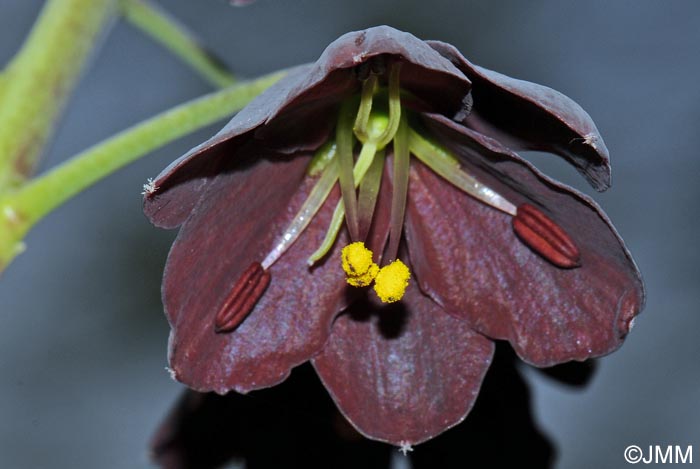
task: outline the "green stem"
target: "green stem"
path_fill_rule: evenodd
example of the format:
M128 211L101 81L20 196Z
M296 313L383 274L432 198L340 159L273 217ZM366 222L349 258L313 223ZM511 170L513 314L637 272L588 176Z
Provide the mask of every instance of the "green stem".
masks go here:
M193 34L170 15L157 6L146 0L121 0L120 4L123 15L128 21L168 49L200 74L211 84L216 87L224 87L232 85L236 80L226 67L212 54L206 50Z
M67 98L74 87L87 59L109 21L116 15L117 0L48 0L32 30L21 49L4 70L2 80L0 115L0 191L17 187L33 172L40 153L53 130L58 116Z
M6 88L6 83L7 79L6 76L7 76L6 72L2 71L1 73L0 71L0 109L2 106L3 98L3 94Z
M241 83L173 108L132 127L88 149L17 190L0 197L0 270L23 250L22 240L29 229L40 219L75 195L109 174L144 155L178 138L232 114L238 111L255 97L282 77L285 72L278 72L250 81Z

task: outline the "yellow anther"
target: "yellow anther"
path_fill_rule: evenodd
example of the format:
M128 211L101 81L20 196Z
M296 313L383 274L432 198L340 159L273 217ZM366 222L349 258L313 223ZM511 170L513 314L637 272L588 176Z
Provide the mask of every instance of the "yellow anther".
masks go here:
M392 263L381 268L376 276L375 281L374 289L383 303L390 303L398 301L402 298L408 285L408 281L410 277L410 270L402 261L397 259Z
M367 271L367 272L361 275L355 276L348 276L346 280L349 285L356 287L365 287L371 284L371 283L377 275L379 271L379 266L373 263Z
M359 287L367 286L374 280L380 268L373 262L372 258L373 254L371 250L367 249L362 242L353 242L342 249L342 265L347 277L347 283L352 286Z
M374 263L372 259L373 254L372 251L366 248L363 242L355 242L345 246L342 250L342 263L343 269L348 276L353 277L364 275Z

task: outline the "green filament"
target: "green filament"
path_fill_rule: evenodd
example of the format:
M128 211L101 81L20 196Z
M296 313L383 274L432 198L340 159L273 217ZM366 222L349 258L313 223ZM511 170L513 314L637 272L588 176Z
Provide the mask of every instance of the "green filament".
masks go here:
M365 141L368 139L367 130L367 126L372 108L373 99L377 86L377 75L371 74L364 82L363 84L359 107L353 130L355 134L361 141Z
M312 265L326 255L330 250L336 238L342 224L343 215L346 215L346 208L344 199L340 199L336 207L330 225L329 229L321 245L309 258L307 264ZM353 197L355 194L355 188L359 186L371 166L376 154L376 146L371 143L364 144L352 172L354 182L353 191ZM358 235L359 233L359 224L358 226ZM381 153L382 158L384 153Z
M343 205L344 205L346 222L352 240L357 240L359 235L357 215L357 202L355 190L355 180L353 177L353 155L354 139L353 135L352 124L355 114L355 107L353 101L346 101L341 107L340 114L336 130L336 136L337 154L339 169L339 179Z
M338 167L337 162L333 161L325 167L320 178L313 188L304 203L295 216L292 222L283 234L278 242L262 262L261 264L264 269L269 268L298 238L305 229L324 203L335 184L338 178Z
M392 201L390 219L390 240L388 250L386 254L389 260L396 259L400 242L405 212L408 184L410 164L409 139L409 129L406 117L402 116L397 132L394 139L393 176L392 180L393 184Z
M370 228L376 204L378 193L380 188L385 159L383 151L379 151L375 156L365 175L360 184L358 202L359 227L361 239L366 239Z
M307 175L314 177L321 173L334 158L337 152L337 147L334 140L330 140L322 145L315 153L307 169Z
M470 175L461 170L459 163L449 152L436 144L427 140L412 129L409 129L409 151L440 176L464 192L486 204L515 217L517 210L516 206L489 187L483 184Z

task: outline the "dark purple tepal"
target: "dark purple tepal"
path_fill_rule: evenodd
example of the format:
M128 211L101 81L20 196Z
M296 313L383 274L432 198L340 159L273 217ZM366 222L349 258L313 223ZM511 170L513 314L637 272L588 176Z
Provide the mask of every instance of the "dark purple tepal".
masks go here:
M507 340L521 359L539 368L608 354L620 346L644 302L643 284L634 262L606 215L590 198L542 174L515 151L544 150L568 160L599 191L609 187L609 154L591 118L573 101L554 90L474 66L449 44L426 41L385 26L346 34L331 44L316 63L295 68L240 112L219 133L171 164L154 181L155 189L146 195L144 211L157 227L181 228L167 260L162 289L166 313L172 328L168 357L175 379L198 391L245 392L280 384L295 366L310 361L343 415L366 437L406 447L432 438L463 420L471 409L493 356L495 340Z

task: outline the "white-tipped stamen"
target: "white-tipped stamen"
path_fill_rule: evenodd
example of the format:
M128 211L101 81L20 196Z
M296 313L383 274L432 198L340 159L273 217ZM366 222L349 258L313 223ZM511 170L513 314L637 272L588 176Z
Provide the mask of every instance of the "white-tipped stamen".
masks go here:
M337 153L337 147L334 140L330 140L321 146L315 153L307 169L307 175L314 177L318 175L326 168L328 164L332 162Z
M440 176L464 192L486 204L510 215L515 216L517 212L517 207L501 195L462 170L456 159L446 151L425 139L411 128L409 134L409 149L414 155Z
M309 195L289 226L285 231L278 242L261 263L263 269L267 269L278 260L281 255L295 242L321 207L338 179L338 166L336 161L332 161L324 170L320 178L311 191Z

